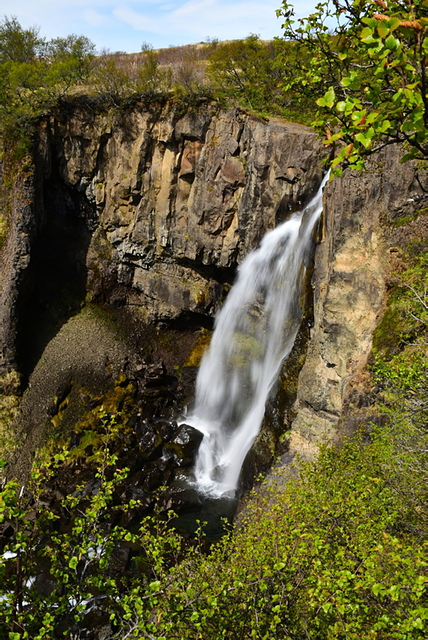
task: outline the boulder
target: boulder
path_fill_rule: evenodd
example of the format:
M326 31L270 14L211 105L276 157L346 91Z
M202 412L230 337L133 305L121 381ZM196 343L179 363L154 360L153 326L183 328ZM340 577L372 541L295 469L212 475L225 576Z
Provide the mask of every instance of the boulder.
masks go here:
M174 437L165 445L165 449L173 454L176 465L180 467L186 467L194 464L197 452L200 444L203 438L203 434L192 426L186 424L182 424Z

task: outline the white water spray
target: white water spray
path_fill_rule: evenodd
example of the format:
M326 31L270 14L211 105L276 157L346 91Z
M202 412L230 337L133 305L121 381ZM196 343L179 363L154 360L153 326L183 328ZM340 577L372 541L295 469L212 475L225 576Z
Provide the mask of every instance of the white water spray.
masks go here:
M328 176L326 176L315 198L303 209L264 237L260 247L247 256L240 266L237 280L217 318L209 350L204 355L197 378L195 407L185 421L204 433L195 465L195 477L197 489L206 496L217 497L227 495L234 496L245 457L259 432L270 391L277 378L282 363L292 349L302 318L302 304L306 267L312 253L314 228L322 211L322 191Z

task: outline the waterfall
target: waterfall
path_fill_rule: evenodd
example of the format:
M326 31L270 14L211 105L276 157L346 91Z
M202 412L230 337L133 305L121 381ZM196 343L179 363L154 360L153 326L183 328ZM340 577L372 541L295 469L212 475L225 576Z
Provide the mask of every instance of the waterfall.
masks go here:
M195 468L195 479L197 490L208 497L234 496L245 457L259 432L270 391L278 376L281 364L291 351L302 319L305 273L312 257L314 228L322 211L322 191L328 176L326 176L316 196L307 206L265 236L259 248L248 255L239 267L238 276L217 318L210 346L204 355L197 377L194 408L186 421L204 434L198 453Z

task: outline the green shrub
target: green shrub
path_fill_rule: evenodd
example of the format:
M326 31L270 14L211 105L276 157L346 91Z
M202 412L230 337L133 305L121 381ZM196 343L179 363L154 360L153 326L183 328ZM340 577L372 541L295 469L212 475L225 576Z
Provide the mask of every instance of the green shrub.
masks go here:
M119 106L122 100L131 93L131 80L128 74L118 66L113 58L107 56L100 59L92 74L92 81L95 87L96 91L115 106Z
M409 443L413 436L409 425L390 426L344 443L341 449L324 448L316 462L301 464L299 479L280 472L274 482L255 495L236 529L204 553L204 545L186 543L162 519L146 519L137 531L129 531L120 518L135 504L118 505L114 497L128 470L116 470L116 458L107 445L121 425L105 416L106 439L98 454L95 491L91 492L79 485L52 508L44 489L45 475L74 470L67 449L34 473L31 490L21 495L15 482L8 483L0 494L0 526L14 529L0 555L1 593L0 638L35 638L82 637L102 625L105 638L195 639L304 638L316 640L423 639L428 616L427 597L426 512L418 511L417 529L413 499L426 496L426 485L412 474L412 466L421 454L407 450L404 458L399 449L405 439ZM115 551L129 544L136 558L133 572L114 571ZM394 467L397 459L401 460L399 474Z
M290 74L295 74L293 63L295 63L295 49L292 43L279 39L267 42L261 41L257 35L252 34L245 39L216 44L209 58L207 72L217 96L222 100L233 101L262 113L283 115L298 122L306 122L310 116L312 108L308 99L302 99L299 91L283 92L284 85L291 81Z

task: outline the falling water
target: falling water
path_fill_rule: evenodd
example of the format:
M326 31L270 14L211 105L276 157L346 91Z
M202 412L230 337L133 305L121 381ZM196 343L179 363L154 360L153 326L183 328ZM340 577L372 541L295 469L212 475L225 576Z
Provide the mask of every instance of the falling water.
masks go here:
M201 493L211 497L234 496L243 462L260 429L269 393L277 377L282 363L292 349L302 318L302 302L306 268L312 253L314 228L322 211L322 190L326 181L326 176L317 194L307 207L294 214L285 222L265 236L259 248L247 256L240 266L237 280L217 318L209 350L204 355L197 379L195 405L191 414L185 420L204 434L197 457L195 469L196 486Z

